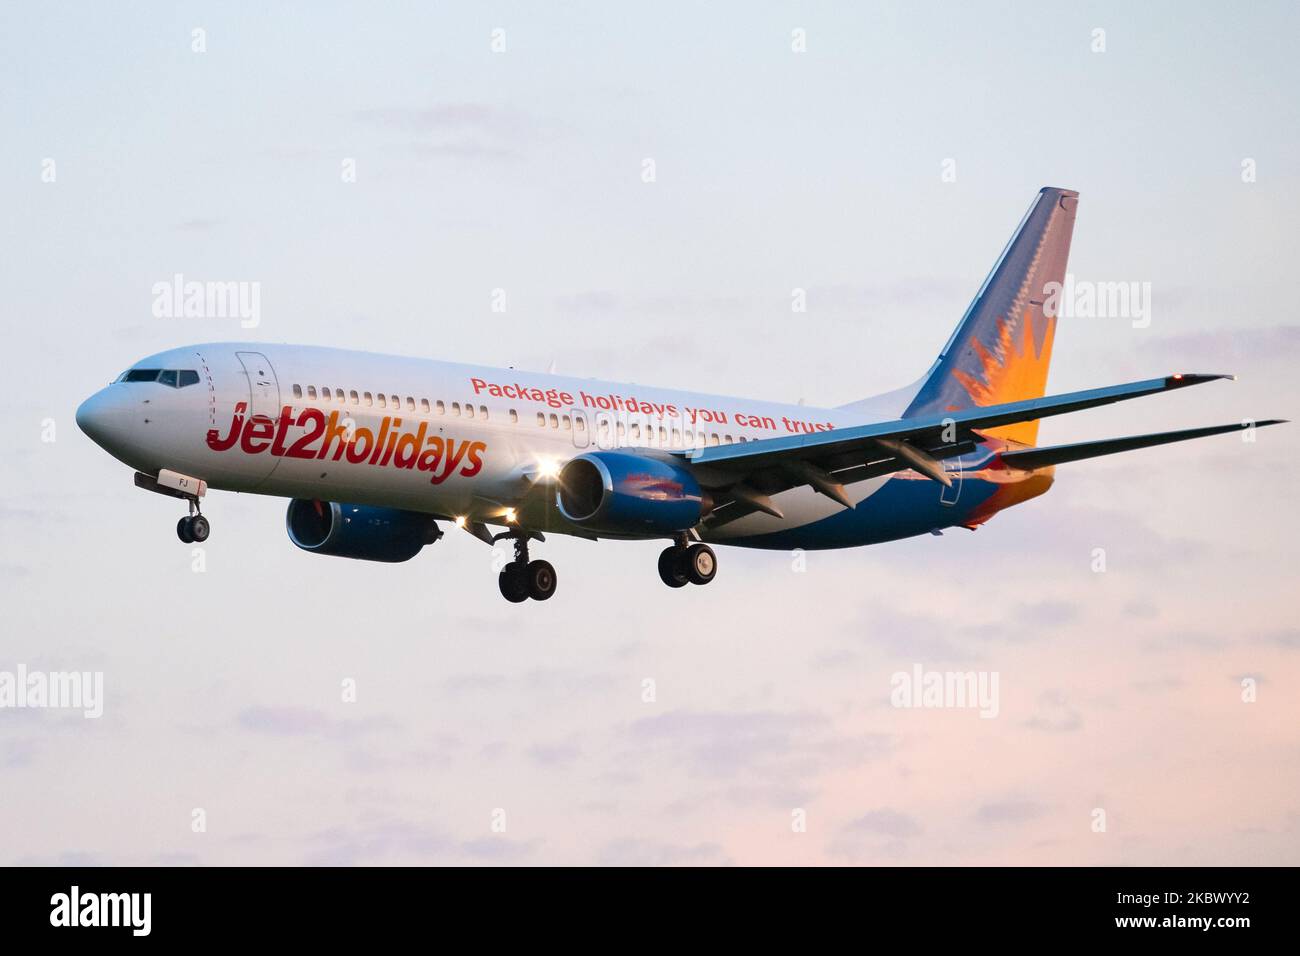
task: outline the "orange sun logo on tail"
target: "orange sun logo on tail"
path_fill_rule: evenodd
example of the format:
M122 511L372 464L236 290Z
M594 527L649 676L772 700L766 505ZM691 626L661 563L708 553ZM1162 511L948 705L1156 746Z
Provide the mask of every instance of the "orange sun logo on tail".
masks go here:
M957 368L951 374L964 388L976 407L1006 403L1044 395L1055 329L1055 318L1044 316L1045 329L1041 348L1034 348L1034 310L1032 306L1026 308L1020 322L1003 317L998 320L997 340L991 350L977 339L972 339L971 348L979 362L979 374L974 375ZM1030 445L1036 444L1039 421L1012 424L987 430L988 435Z

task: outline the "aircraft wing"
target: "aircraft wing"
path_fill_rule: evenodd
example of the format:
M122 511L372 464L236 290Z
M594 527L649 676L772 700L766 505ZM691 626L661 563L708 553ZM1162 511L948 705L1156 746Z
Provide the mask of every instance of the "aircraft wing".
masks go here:
M942 459L974 451L983 430L1077 411L1233 376L1214 374L1179 374L1156 379L925 416L741 443L685 450L672 453L687 460L703 486L715 492L718 503L706 524L712 528L756 511L782 516L769 496L799 485L809 485L848 508L853 507L843 485L910 468L945 485L952 483L941 463Z

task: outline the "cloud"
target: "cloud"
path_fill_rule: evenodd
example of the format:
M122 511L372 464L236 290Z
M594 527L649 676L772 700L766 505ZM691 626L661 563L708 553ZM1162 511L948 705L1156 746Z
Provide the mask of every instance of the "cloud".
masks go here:
M427 133L451 130L477 129L503 126L507 113L483 103L457 103L424 108L374 108L355 111L353 115L358 121L384 127Z
M921 835L922 829L920 824L913 816L891 809L884 808L868 812L844 825L843 829L846 834L855 835L868 834L903 839Z
M537 744L528 748L528 756L540 766L551 767L562 767L570 764L581 755L582 751L579 747L571 743L563 743L550 745Z
M1023 723L1029 729L1052 733L1070 733L1080 730L1084 724L1081 714L1070 706L1063 693L1056 691L1047 691L1040 696L1038 712Z
M685 845L660 842L644 839L629 838L612 841L602 848L598 857L598 864L608 866L667 866L728 864L732 862L719 844L709 842Z
M670 816L708 807L791 807L806 804L818 793L821 776L836 769L853 768L889 755L895 744L893 736L881 733L843 733L825 716L811 712L743 711L733 713L719 712L678 711L634 721L626 733L644 762L656 760L716 785L711 791L694 784L687 796L671 805Z
M1289 650L1300 650L1300 629L1286 629L1268 632L1259 636L1259 641Z
M1076 620L1079 615L1078 605L1067 601L1046 599L1041 601L1016 605L1007 617L997 621L981 624L963 626L957 629L957 633L983 641L1002 640L1014 643L1021 643L1037 639L1053 637L1060 629Z
M456 847L456 852L476 860L497 863L512 863L521 861L533 855L541 845L541 841L519 841L510 839L502 835L495 835L480 838L460 844Z
M555 135L557 127L544 125L520 111L481 103L463 102L420 108L387 107L358 110L353 113L354 120L373 128L414 135L415 139L404 140L403 146L418 155L476 159L513 159L523 157L526 148Z
M1007 801L985 803L978 808L973 816L976 822L988 825L1015 824L1027 822L1039 818L1046 812L1047 808L1041 804L1027 800L1005 800Z
M1156 351L1164 359L1175 358L1209 368L1216 362L1243 360L1290 360L1300 355L1300 325L1275 325L1205 331L1145 340L1140 347L1146 351Z
M316 831L304 840L312 847L305 858L308 865L400 864L415 861L430 863L469 862L511 863L522 861L535 854L542 844L540 840L522 841L500 834L490 834L468 840L460 840L424 823L387 817L368 821L353 827L339 826Z
M394 727L395 722L387 718L376 717L357 719L334 718L320 710L290 707L252 707L242 711L237 715L236 722L240 728L259 733L288 736L314 736L336 738L371 732Z
M0 744L0 766L8 770L15 770L31 766L34 762L37 749L34 741L27 739L5 741Z
M192 232L203 233L213 231L222 225L223 221L218 219L190 218L181 221L175 224L173 228L177 231L184 232Z
M822 717L809 713L745 712L740 713L677 711L634 721L629 733L637 744L667 751L670 756L686 760L695 772L711 776L723 776L786 760L795 751L797 738L825 728L828 722Z

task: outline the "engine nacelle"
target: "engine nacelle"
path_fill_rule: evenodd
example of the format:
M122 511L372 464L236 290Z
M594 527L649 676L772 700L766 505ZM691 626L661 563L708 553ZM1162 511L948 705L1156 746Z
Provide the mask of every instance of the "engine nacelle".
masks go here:
M689 470L673 463L632 454L602 451L581 455L567 462L558 475L557 508L567 520L582 527L614 533L664 534L683 531L695 526L711 507L708 497Z
M442 534L432 516L404 510L301 499L290 501L286 517L288 535L293 544L307 552L365 560L395 563L410 560L426 545L435 542Z

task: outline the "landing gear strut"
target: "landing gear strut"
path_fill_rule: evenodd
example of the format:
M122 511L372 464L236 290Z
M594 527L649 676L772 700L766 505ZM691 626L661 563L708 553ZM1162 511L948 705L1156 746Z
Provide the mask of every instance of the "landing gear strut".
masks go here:
M210 523L200 512L197 499L188 498L190 514L186 517L179 519L176 528L178 538L185 544L201 543L207 540L210 534Z
M688 544L684 535L677 543L662 552L658 560L658 570L662 581L671 588L680 588L689 583L700 585L708 584L716 576L717 566L716 556L710 547L702 543Z
M552 564L543 560L529 560L527 534L523 532L512 532L505 536L514 538L515 558L499 573L499 588L504 598L512 603L520 603L530 598L539 601L546 601L556 592L557 576Z

